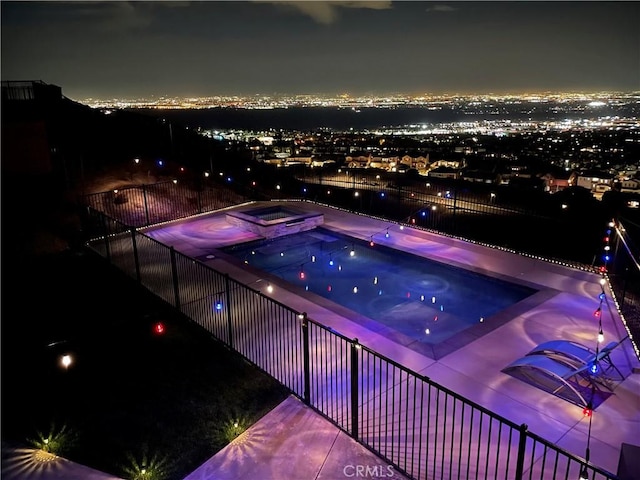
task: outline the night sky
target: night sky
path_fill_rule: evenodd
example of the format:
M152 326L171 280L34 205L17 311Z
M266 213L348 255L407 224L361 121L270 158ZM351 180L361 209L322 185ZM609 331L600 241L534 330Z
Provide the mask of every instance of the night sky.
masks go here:
M369 94L508 93L558 91L640 90L640 2L425 2L415 1L239 2L229 1L181 2L25 2L1 1L1 80L39 80L61 86L65 95L75 100L149 97L153 95L182 96L278 94Z

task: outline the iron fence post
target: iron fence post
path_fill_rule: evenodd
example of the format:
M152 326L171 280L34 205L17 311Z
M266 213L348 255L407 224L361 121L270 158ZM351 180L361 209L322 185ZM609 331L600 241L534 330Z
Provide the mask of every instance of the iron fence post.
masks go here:
M306 312L302 312L302 324L303 346L303 359L304 381L303 393L304 401L307 405L310 405L310 367L309 360L310 356L309 351L309 328L307 314Z
M526 443L528 426L526 424L522 424L519 428L519 439L517 456L515 478L514 480L522 480L524 473L524 466Z
M175 301L175 306L178 311L182 310L181 309L179 294L178 278L176 258L176 254L175 250L173 246L171 246L170 249L171 264L173 284L174 293Z
M458 231L456 219L457 198L457 188L454 188L453 191L453 231L457 233Z
M143 192L143 196L145 211L146 225L149 225L150 223L149 213L147 195L147 190L146 185L143 185L142 188Z
M358 349L360 348L357 337L353 341L351 344L351 386L351 407L352 411L351 420L351 434L354 439L358 439L358 379Z
M105 256L109 263L111 263L111 258L109 241L108 236L108 226L106 214L100 213L102 220L103 228L103 232L105 243Z
M139 259L137 246L136 235L136 231L133 226L130 230L132 241L133 252L134 256L134 260L136 272L136 278L139 284L141 282L141 276Z
M231 312L231 305L230 300L231 302L230 289L230 278L228 272L225 275L225 287L227 308L226 309L227 317L228 339L228 345L233 349L232 319Z

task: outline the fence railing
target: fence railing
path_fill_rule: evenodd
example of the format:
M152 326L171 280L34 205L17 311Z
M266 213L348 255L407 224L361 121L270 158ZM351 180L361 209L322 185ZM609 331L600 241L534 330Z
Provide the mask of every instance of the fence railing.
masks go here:
M596 254L602 246L603 228L612 218L608 209L599 201L561 204L549 194L518 195L511 189L500 190L494 186L479 185L471 187L408 177L404 174L376 174L367 169L346 169L328 174L321 169L285 169L265 170L236 168L232 173L219 172L206 178L186 179L143 185L89 195L83 199L84 203L130 226L140 227L232 206L248 200L283 199L311 200L351 211L355 211L470 240L572 265L580 269L604 263ZM640 238L640 227L630 220L622 219L629 231L616 229L612 237L616 255L608 267L612 288L619 302L621 313L637 355L640 359L640 273L634 261L632 238ZM617 235L618 231L625 231L624 236Z
M562 206L552 195L536 194L516 196L508 191L481 185L469 187L456 184L452 186L423 179L407 179L398 175L382 178L365 171L353 170L332 176L286 169L260 172L254 167L250 173L240 169L230 174L220 172L205 179L169 181L92 194L82 199L84 203L117 219L128 225L140 227L227 207L251 200L296 199L309 200L400 222L516 251L583 265L593 264L594 254L600 246L602 227L610 219L600 202Z
M171 180L162 182L127 187L86 195L81 202L116 219L127 225L139 227L150 225L211 211L241 203L247 200L247 192L239 193L235 190L228 188L221 188L215 183L201 181L197 182L180 180Z
M640 360L640 349L638 345L640 337L640 265L637 245L633 242L633 238L639 238L640 232L640 227L632 222L620 217L609 228L604 234L608 237L609 250L603 251L602 255L607 255L606 264L607 274L612 291L629 337L631 338L636 356Z
M498 415L359 343L311 319L303 312L299 312L204 264L186 256L94 208L87 207L87 224L94 235L88 246L136 281L288 388L292 393L405 475L415 479L489 478L494 479L576 479L585 471L589 479L616 479L614 475L528 431L527 425L518 425Z

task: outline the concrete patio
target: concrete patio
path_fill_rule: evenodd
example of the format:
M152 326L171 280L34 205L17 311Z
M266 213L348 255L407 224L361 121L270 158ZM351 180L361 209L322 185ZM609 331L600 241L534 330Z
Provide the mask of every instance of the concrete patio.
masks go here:
M411 346L398 343L356 321L340 309L282 283L269 295L291 308L308 313L309 317L366 346L449 389L518 424L527 424L530 431L576 455L584 457L590 423L579 407L501 372L504 367L546 340L565 339L595 346L597 330L593 315L601 288L599 275L557 264L422 231L398 226L392 223L309 203L296 203L296 207L324 213L324 227L369 241L372 235L389 228L390 236L376 235L375 242L479 272L534 286L542 292L512 315L509 321L437 360L430 358ZM627 377L616 386L613 395L595 410L592 419L590 445L590 462L613 473L617 471L622 443L637 444L640 433L640 366L628 339L611 354L612 359ZM226 222L224 213L211 213L150 228L146 234L186 255L200 260L216 270L257 289L265 289L267 282L262 278L217 254L217 248L258 237ZM262 464L263 478L281 478L279 468L289 469L293 460L284 461L279 457L272 458L268 452L277 453L283 445L269 446L270 436L261 440L261 452L250 461L241 456L242 448L231 444L190 476L189 480L209 478L246 478ZM606 342L624 338L627 333L612 300L603 305L602 323ZM311 478L334 478L309 465ZM292 405L282 405L280 410L285 420ZM301 453L312 446L299 438ZM302 405L306 415L322 417ZM348 460L342 457L335 468L343 468ZM341 438L342 434L334 426L333 438ZM325 450L324 459L331 459L330 448ZM612 298L605 285L606 298ZM275 435L274 442L283 440ZM245 434L251 438L251 429ZM278 408L272 414L278 416Z

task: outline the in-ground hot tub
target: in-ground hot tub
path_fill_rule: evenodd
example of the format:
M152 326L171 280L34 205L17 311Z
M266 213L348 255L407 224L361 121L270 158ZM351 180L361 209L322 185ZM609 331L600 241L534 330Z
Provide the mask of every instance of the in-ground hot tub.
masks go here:
M299 210L294 207L276 205L229 212L226 215L226 221L240 228L257 234L265 238L272 238L308 230L315 228L323 223L323 214L315 212L310 212Z

